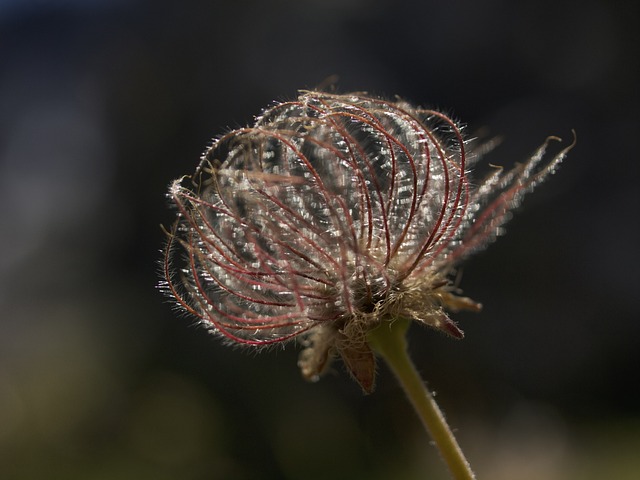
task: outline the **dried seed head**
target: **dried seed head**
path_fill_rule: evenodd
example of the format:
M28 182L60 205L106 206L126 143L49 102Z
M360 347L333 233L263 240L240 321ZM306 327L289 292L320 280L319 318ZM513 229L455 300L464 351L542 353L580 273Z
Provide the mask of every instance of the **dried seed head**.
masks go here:
M178 212L165 253L165 288L184 310L196 316L211 330L235 344L261 346L278 344L297 337L305 347L298 362L305 377L315 380L337 354L365 391L374 389L375 359L366 339L367 332L385 321L400 317L409 318L461 339L463 334L445 311L479 310L481 305L459 295L448 279L459 261L491 242L524 195L554 171L572 145L542 163L550 137L528 161L508 171L496 168L480 182L470 183L468 167L477 157L470 157L459 125L440 112L412 107L403 101L391 102L359 94L337 95L303 90L296 101L278 103L258 117L254 126L235 130L221 137L206 151L194 175L171 183L169 194Z

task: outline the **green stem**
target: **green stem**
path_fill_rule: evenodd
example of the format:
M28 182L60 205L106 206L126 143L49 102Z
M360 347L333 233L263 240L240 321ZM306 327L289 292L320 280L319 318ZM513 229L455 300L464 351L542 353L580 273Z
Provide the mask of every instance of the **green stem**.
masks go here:
M423 381L410 358L407 352L406 331L410 322L403 319L397 319L389 322L385 321L382 325L369 333L369 343L376 352L383 357L399 381L421 420L437 446L443 459L447 464L454 479L461 480L472 480L476 478L473 472L435 400Z

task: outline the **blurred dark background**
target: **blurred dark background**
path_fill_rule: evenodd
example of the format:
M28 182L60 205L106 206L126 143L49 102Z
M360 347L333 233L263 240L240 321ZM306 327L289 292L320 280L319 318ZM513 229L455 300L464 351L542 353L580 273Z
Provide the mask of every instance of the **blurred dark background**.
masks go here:
M524 208L507 227L508 234L466 265L462 282L466 294L484 303L483 313L455 315L467 337L458 342L418 327L411 329L411 354L429 382L481 479L636 479L640 471L639 298L638 147L638 40L632 2L595 0L520 2L507 1L297 0L262 1L0 0L0 477L10 479L390 479L447 478L445 469L391 376L382 368L376 393L364 397L339 364L319 384L307 384L299 377L296 347L258 354L226 347L176 312L156 289L163 225L173 221L164 193L170 180L192 172L211 137L247 123L273 100L292 98L298 88L311 88L338 74L338 91L356 90L389 96L397 94L416 103L444 109L471 127L505 139L486 161L505 166L524 159L550 134L569 140L575 128L579 142L557 174L526 200Z

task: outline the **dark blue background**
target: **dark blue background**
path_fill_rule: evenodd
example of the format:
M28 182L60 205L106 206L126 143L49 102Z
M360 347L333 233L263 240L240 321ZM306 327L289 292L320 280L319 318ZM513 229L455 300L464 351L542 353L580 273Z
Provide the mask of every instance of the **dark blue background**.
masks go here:
M42 478L237 478L409 478L446 478L444 469L391 377L382 368L377 392L365 398L339 365L318 384L303 383L296 368L296 347L256 354L225 347L172 310L155 289L163 236L159 225L172 222L164 194L171 179L192 172L211 137L247 123L273 100L292 98L299 88L313 88L335 73L339 90L401 96L421 105L440 108L467 123L471 132L482 129L505 140L486 160L504 166L524 159L550 134L569 140L575 128L579 142L557 174L525 201L524 208L507 227L508 235L465 266L462 284L466 294L486 305L483 313L456 315L467 336L461 343L415 326L411 332L411 353L439 399L481 479L631 478L640 470L639 345L638 114L638 39L630 2L585 0L556 2L347 0L201 2L195 1L0 1L0 443L0 477L21 479Z

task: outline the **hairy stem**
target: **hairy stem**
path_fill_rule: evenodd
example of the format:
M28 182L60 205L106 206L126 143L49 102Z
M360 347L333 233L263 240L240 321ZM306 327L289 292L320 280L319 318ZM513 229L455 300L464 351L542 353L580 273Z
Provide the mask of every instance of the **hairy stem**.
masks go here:
M475 476L433 396L426 386L407 352L406 333L409 322L403 319L399 319L388 322L383 322L382 325L369 333L369 342L372 347L387 363L397 378L425 427L434 441L442 457L448 466L454 479L461 480L474 480Z

